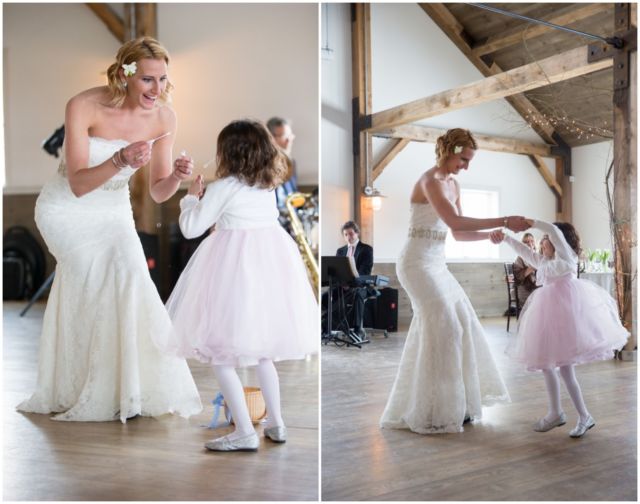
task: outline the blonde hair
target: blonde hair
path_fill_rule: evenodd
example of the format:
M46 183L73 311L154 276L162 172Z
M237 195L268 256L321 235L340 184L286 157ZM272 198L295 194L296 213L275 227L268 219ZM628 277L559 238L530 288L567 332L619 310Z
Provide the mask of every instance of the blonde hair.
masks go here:
M119 71L123 64L129 64L140 61L142 59L149 59L164 60L167 65L169 64L169 55L167 51L158 41L151 37L141 37L136 39L129 41L120 47L116 56L116 61L108 68L107 73L109 93L109 104L117 107L121 106L125 99L127 94L126 88L123 83L119 75ZM170 93L174 86L168 81L166 87L159 97L159 101L164 104L170 102Z
M454 153L454 150L457 146L466 147L476 150L477 148L477 144L470 131L462 128L455 128L449 130L438 138L436 142L436 149L437 163L439 164L449 155Z

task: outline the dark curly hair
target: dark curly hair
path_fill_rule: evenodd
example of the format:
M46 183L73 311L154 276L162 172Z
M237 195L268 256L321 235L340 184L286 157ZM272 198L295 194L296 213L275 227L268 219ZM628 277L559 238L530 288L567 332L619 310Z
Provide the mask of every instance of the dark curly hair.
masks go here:
M223 178L233 176L250 186L256 186L260 188L272 189L281 184L287 173L286 157L275 143L271 134L262 123L252 120L238 120L230 123L220 132L217 141L217 178Z
M575 228L572 224L565 222L554 222L554 225L559 228L567 242L579 257L582 251L580 238Z

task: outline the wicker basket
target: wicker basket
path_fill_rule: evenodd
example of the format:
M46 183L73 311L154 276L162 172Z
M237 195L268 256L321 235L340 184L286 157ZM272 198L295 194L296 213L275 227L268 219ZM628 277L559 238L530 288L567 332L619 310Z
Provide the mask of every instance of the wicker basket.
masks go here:
M256 424L267 415L266 406L261 391L260 387L244 387L245 402L246 401L252 423ZM233 423L231 413L225 401L225 416L230 423Z

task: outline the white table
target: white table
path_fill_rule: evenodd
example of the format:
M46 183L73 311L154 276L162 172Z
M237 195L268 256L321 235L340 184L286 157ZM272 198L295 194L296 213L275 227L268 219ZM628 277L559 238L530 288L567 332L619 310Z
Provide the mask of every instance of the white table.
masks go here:
M585 279L592 281L600 286L609 292L614 299L616 299L616 290L614 276L614 272L585 272L580 274L580 278Z

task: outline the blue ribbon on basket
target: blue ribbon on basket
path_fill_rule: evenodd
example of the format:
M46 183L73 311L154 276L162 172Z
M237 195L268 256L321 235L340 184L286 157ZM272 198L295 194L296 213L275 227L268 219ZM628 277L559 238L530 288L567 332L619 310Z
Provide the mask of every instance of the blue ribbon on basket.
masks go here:
M224 399L223 395L220 391L216 396L214 400L211 401L214 407L213 417L210 423L206 428L213 429L219 427L218 422L220 411L224 404ZM228 417L227 422L220 425L221 426L225 426L230 424Z

